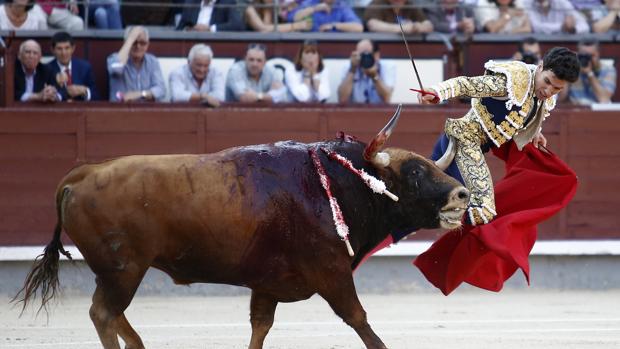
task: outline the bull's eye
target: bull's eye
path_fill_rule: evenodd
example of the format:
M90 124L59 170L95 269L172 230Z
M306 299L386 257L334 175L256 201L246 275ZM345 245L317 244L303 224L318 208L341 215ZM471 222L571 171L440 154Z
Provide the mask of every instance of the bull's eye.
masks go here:
M416 167L412 169L411 174L412 175L416 177L417 177L421 176L424 172L424 169L420 167Z

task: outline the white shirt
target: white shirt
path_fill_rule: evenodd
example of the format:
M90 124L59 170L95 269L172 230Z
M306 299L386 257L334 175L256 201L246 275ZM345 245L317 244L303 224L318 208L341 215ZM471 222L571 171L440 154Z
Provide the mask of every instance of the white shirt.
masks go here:
M25 79L25 88L24 92L20 98L20 101L24 102L29 100L30 96L33 94L34 84L34 77L36 74L36 68L32 75L28 75L26 71L23 66L22 64L20 68L24 71Z
M215 1L215 0L208 1L204 0L203 0L196 24L209 25L212 15L214 7ZM213 32L216 32L216 26L215 24L210 26L210 30Z
M209 71L205 79L200 86L192 74L189 64L185 64L170 73L169 80L171 95L171 100L174 102L188 102L193 93L206 93L220 101L224 101L225 97L225 79L222 72L212 66L209 67Z
M543 14L534 0L525 0L524 7L527 11L529 16L533 32L535 33L550 34L561 33L564 21L567 16L573 16L575 20L575 29L576 33L588 33L590 29L585 17L573 7L569 0L555 0L550 2L551 5L547 14Z
M6 4L0 6L0 30L48 30L47 22L46 18L39 14L43 12L41 8L37 5L27 12L27 16L25 22L19 27L14 26L12 22L9 19L6 10Z
M329 75L328 70L325 66L322 71L315 75L314 79L319 81L319 87L318 91L311 89L303 80L304 70L298 71L295 68L289 69L285 72L285 81L289 90L297 102L322 102L326 100L330 97L331 93L329 82Z

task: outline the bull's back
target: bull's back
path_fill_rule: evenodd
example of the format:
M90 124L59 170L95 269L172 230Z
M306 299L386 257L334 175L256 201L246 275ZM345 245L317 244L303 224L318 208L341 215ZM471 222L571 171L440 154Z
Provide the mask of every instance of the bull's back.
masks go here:
M291 169L307 166L307 154L301 149L287 150L287 154L275 154L272 146L238 148L209 155L129 156L97 164L80 166L67 176L60 186L71 188L63 210L65 218L65 229L94 270L127 267L132 263L155 266L168 272L179 282L205 281L239 283L236 279L244 272L240 266L256 246L257 234L264 234L262 228L271 220L273 197L291 192L299 192L299 181L290 181Z

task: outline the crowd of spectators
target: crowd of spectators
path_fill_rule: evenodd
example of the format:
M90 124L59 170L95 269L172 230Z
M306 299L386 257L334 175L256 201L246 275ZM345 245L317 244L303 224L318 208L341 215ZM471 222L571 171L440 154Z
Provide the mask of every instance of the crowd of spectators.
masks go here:
M210 46L200 43L190 49L186 63L173 70L168 77L171 102L196 102L216 108L223 102L272 104L285 102L320 103L327 101L332 93L329 82L329 74L316 40L307 40L302 43L289 67L283 67L284 72L279 72L276 66L267 64L267 47L259 42L248 45L244 58L235 62L226 73L212 64L214 53ZM54 34L51 41L51 51L55 58L45 65L41 63L41 46L34 40L26 40L21 44L15 67L14 81L16 101L29 101L46 102L99 100L91 65L87 61L73 57L75 45L72 35L60 30ZM144 26L133 26L126 29L124 42L118 51L106 58L109 81L109 102L135 102L164 101L167 94L167 88L158 58L149 52L149 32ZM389 104L395 84L397 72L393 63L381 59L378 43L362 38L351 53L349 61L341 72L336 96L339 103ZM581 66L580 79L561 93L559 98L580 105L611 102L616 86L616 71L612 63L601 60L599 44L595 39L588 38L579 41L578 50ZM532 37L521 42L512 58L528 64L539 64L541 57L540 44Z
M217 107L223 102L258 103L268 104L285 102L324 103L332 94L329 82L329 72L323 61L317 41L307 40L302 43L289 68L280 73L274 65L267 65L267 46L258 42L248 46L244 57L233 64L226 73L211 65L215 54L209 45L196 44L189 51L187 63L173 70L169 76L170 101L175 102L198 102L208 106ZM76 48L72 37L68 32L60 31L54 34L51 41L51 49L54 59L46 64L41 63L42 53L40 45L34 40L26 40L21 44L15 66L14 83L16 101L56 102L61 101L88 101L100 99L96 88L91 65L86 61L72 56ZM109 102L163 101L168 93L159 60L148 51L150 42L148 29L142 26L132 26L125 29L125 39L120 49L107 57L107 68L109 80ZM338 100L342 102L378 104L389 103L396 78L396 68L381 59L378 44L366 39L359 41L351 54L349 63L342 72L342 80L338 88Z
M251 44L242 58L225 73L210 65L215 55L209 46L200 43L190 50L187 63L170 74L167 89L158 58L149 52L149 31L143 26L124 26L121 17L121 3L117 0L94 0L77 2L72 0L5 0L0 7L0 29L19 30L61 29L53 36L51 50L56 59L44 66L41 62L41 48L36 41L28 40L20 47L15 73L16 101L90 101L100 99L95 87L92 70L89 63L72 57L75 47L70 32L81 30L89 23L100 29L125 29L125 39L121 48L106 59L109 82L109 100L115 102L146 101L162 101L168 97L174 102L198 102L215 107L224 102L259 103L304 102L324 102L333 94L339 103L389 103L396 80L396 69L381 58L378 44L367 39L358 42L343 72L330 72L342 77L336 91L330 88L329 75L317 42L308 40L300 46L291 68L281 73L267 63L267 48L262 44ZM519 33L600 33L620 29L620 0L461 0L371 0L355 8L349 0L174 0L178 7L173 26L178 30L213 32L251 30L263 32L276 31L359 32L366 31L392 33L423 34L433 32L472 34L478 32L502 34ZM583 64L580 80L558 98L577 104L607 103L615 92L616 72L614 67L600 59L599 42L590 39L580 42L578 48ZM540 58L540 49L535 39L529 38L522 43L513 58L535 65Z
M144 23L150 25L168 26L172 29L216 32L220 31L339 32L377 32L396 33L400 31L398 19L406 34L420 34L432 32L472 34L485 32L501 34L518 33L556 34L561 33L602 33L620 30L620 0L382 0L171 0L167 9L170 14L170 23ZM135 12L136 8L130 2L124 3L114 0L0 0L0 30L33 30L60 29L72 31L92 27L99 29L123 29L121 5Z

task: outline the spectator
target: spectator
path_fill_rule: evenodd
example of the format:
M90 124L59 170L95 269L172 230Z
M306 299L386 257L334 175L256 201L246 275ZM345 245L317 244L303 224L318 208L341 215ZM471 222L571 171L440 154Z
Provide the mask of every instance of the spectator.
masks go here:
M575 9L579 11L590 10L596 7L601 4L601 0L570 0L571 3Z
M96 29L122 29L122 23L120 11L120 5L118 0L87 0L88 10L88 18L93 18Z
M306 40L301 46L296 55L294 62L295 70L290 69L286 71L286 84L295 101L300 102L324 102L330 97L331 93L329 82L329 73L323 62L322 56L319 51L317 42L313 40Z
M413 0L373 0L364 12L364 21L369 31L373 32L396 33L400 33L400 29L395 13L399 17L405 34L414 34L429 33L433 31L433 26L421 9L411 7L415 6L417 1Z
M107 60L107 67L110 79L109 97L110 101L134 101L138 100L153 101L162 101L166 93L165 84L159 62L154 55L147 53L149 42L149 35L147 29L141 26L131 26L126 28L125 33L125 40L120 50L116 53L109 56Z
M582 105L590 105L596 103L610 103L616 87L616 71L612 63L602 62L600 58L600 48L597 39L582 39L578 45L578 56L581 67L579 78L576 82L571 84L567 91L560 95L560 99L565 100L567 95L573 104Z
M528 17L521 4L521 0L480 0L480 3L475 10L476 20L480 25L483 32L506 34L530 33L532 29Z
M61 97L54 86L55 83L53 75L45 65L40 62L42 54L40 45L35 40L26 40L19 46L18 58L16 61L14 75L15 100L24 102L28 101L49 102L54 102L59 101Z
M245 10L245 17L247 24L251 30L259 32L271 32L275 31L280 32L309 31L312 27L312 22L308 19L303 19L297 22L289 23L284 23L288 19L285 17L279 17L280 22L276 27L273 23L274 14L273 11L273 0L257 0L249 3ZM295 2L289 2L289 4L295 4Z
M471 7L467 6L459 6L459 0L440 0L439 4L425 9L427 17L432 23L435 31L445 33L461 33L469 35L473 34L475 31L474 13Z
M282 82L275 77L275 69L265 65L266 61L266 47L262 44L256 44L254 43L249 45L244 59L233 64L228 73L226 84L226 100L247 103L263 102L266 103L278 103L286 100L286 89Z
M573 7L569 0L525 0L524 7L530 10L528 13L533 32L544 34L573 33L586 33L590 31L585 17Z
M597 33L613 32L618 33L620 30L620 0L605 0L604 4L600 4L591 10L591 22L592 32Z
M312 20L312 27L311 31L318 32L363 32L363 26L360 20L351 7L343 0L304 0L299 7L288 13L288 22L295 22L300 21L310 16Z
M209 46L202 44L196 44L190 50L187 63L170 73L169 82L171 93L171 98L173 102L197 102L204 103L210 106L218 107L225 97L225 82L223 73L216 68L211 66L211 62L213 58L213 51Z
M46 19L39 6L34 4L32 0L7 0L4 4L0 5L0 30L47 30L48 28ZM38 7L38 12L34 7Z
M601 5L602 2L605 2L602 0L569 0L575 9L583 14L590 23L591 19L591 11L595 8Z
M521 61L527 64L538 64L542 58L541 51L539 43L536 38L532 37L528 37L519 43L518 50L511 59Z
M87 101L99 99L96 89L91 64L84 60L73 57L75 46L73 37L66 32L61 31L54 34L51 39L52 52L56 58L46 65L55 77L56 87L63 99L67 101L78 100Z
M351 54L350 59L350 63L343 72L343 76L342 81L338 89L338 99L340 103L359 103L376 104L389 103L396 79L396 70L394 66L381 60L378 44L374 43L367 39L363 39L357 43L356 49Z
M82 30L84 27L84 21L78 16L79 11L76 0L37 0L43 10L47 15L47 22L50 27L54 28L63 29L69 31Z
M242 12L237 6L236 0L185 0L183 10L179 24L177 26L177 30L188 30L212 32L223 31L241 31L245 29Z

